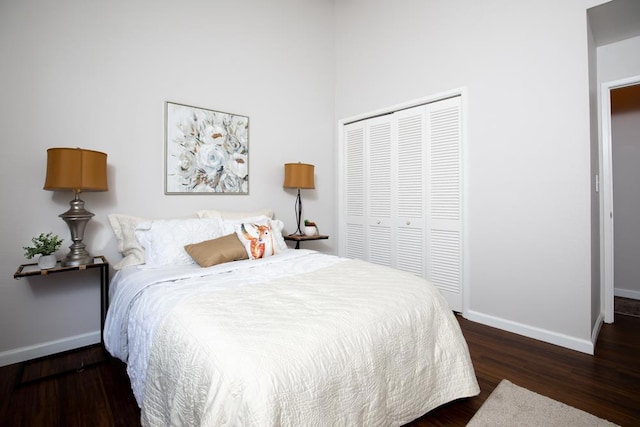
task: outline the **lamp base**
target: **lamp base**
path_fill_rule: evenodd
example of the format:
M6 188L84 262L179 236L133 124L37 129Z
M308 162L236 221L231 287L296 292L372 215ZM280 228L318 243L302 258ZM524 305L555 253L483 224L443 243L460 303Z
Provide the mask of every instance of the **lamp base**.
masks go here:
M80 251L72 254L71 252L61 260L61 266L66 267L74 267L84 265L89 265L94 263L94 257L84 250L84 252Z
M77 266L90 264L94 264L94 257L85 249L86 245L82 242L86 225L90 219L95 215L84 208L84 202L79 197L79 192L75 192L75 198L70 203L70 209L64 213L59 215L67 224L70 230L71 236L73 244L69 247L70 251L61 262L61 266Z
M297 193L295 208L296 217L297 223L297 228L295 232L290 235L304 235L304 234L301 229L302 204L300 193L300 188L298 188Z

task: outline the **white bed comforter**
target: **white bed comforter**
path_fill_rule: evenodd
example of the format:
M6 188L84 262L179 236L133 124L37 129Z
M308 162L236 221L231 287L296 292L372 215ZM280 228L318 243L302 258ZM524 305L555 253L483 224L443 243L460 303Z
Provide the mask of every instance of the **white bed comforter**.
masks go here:
M249 425L254 426L401 425L448 401L477 394L479 390L466 345L455 318L438 291L426 281L411 274L355 260L347 260L310 251L290 251L264 260L236 262L210 268L182 267L165 271L134 269L116 274L105 332L107 350L127 363L132 386L142 410L142 424L148 426Z

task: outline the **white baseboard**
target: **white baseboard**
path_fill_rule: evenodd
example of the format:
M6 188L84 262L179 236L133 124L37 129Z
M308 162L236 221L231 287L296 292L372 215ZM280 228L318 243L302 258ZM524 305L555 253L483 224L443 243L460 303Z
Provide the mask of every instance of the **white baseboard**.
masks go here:
M640 291L625 289L618 288L614 288L614 296L615 296L640 300Z
M556 345L581 352L594 355L594 342L566 335L527 325L469 310L465 317L469 320L510 332Z
M101 341L99 331L79 335L65 338L58 340L47 342L6 351L0 353L0 367L41 357L98 343Z
M601 328L604 322L604 314L601 312L598 316L597 320L596 321L592 330L591 342L593 343L593 347L595 350L595 343L597 343L597 339ZM590 353L592 354L595 352L593 351Z

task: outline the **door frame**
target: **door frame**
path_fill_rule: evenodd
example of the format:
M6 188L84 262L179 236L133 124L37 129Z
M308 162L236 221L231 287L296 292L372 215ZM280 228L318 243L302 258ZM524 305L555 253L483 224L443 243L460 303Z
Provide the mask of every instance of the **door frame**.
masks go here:
M640 84L640 75L602 83L601 84L600 96L601 126L600 150L601 154L600 201L601 207L600 217L601 255L601 310L604 314L604 322L613 324L614 318L614 245L613 182L612 141L611 109L610 94L611 90Z

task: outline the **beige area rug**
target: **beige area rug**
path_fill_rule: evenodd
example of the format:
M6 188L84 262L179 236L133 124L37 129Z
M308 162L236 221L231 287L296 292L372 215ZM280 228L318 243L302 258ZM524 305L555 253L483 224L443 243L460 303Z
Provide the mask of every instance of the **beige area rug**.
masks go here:
M612 423L583 411L520 387L506 380L502 380L467 425L469 427L489 426L494 427L506 426L510 427L557 426L567 427L572 426L580 427L601 426L617 426Z

